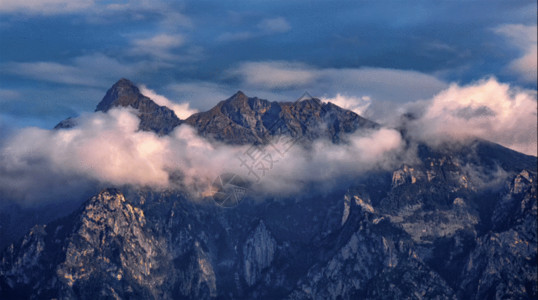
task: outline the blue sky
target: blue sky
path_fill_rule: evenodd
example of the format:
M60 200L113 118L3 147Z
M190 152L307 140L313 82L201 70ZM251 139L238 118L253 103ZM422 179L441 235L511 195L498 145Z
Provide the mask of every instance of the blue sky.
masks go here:
M514 87L536 90L536 1L221 1L161 1L3 0L0 4L0 128L31 126L50 128L63 119L93 110L108 88L121 77L126 77L177 103L189 103L190 108L205 110L239 90L272 100L294 100L306 90L315 96L330 99L340 96L377 103L377 110L431 97L454 83L465 85L491 76Z

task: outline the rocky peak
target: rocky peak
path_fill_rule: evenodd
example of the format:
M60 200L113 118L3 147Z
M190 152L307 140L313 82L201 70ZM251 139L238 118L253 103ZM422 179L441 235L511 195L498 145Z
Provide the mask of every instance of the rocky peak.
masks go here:
M172 110L167 107L158 105L152 100L142 94L137 86L127 79L122 78L109 89L103 99L97 106L96 111L106 112L112 108L117 107L132 107L138 111L137 115L140 119L139 129L146 131L153 131L160 135L166 135L182 122Z
M272 136L285 135L312 140L323 137L329 138L334 142L339 142L345 133L350 133L362 128L366 129L377 127L376 123L363 118L352 112L341 108L331 103L325 104L319 99L311 97L307 98L301 97L300 101L292 102L273 102L255 97L251 99L239 90L236 94L226 100L222 101L210 111L198 113L191 116L185 122L196 128L202 136L208 136L231 144L264 143Z
M225 101L229 102L234 102L239 101L241 102L248 101L248 96L247 96L240 90L239 90L234 95Z
M102 100L97 106L96 111L101 111L105 112L114 107L119 106L125 107L137 105L135 103L144 97L140 92L137 86L128 79L122 78L113 85L107 92L105 96Z
M140 120L139 129L145 131L152 131L160 135L165 135L169 133L176 127L181 124L181 120L175 115L174 111L165 106L161 106L142 94L137 86L128 79L122 78L113 85L107 92L103 99L97 106L95 112L106 112L115 107L130 107L135 109ZM77 126L77 118L69 118L57 124L53 129L67 129Z

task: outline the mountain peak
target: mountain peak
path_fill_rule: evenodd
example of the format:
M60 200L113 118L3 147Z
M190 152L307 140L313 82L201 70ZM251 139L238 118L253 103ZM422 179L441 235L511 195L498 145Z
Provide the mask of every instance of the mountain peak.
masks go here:
M125 78L121 78L108 90L105 96L100 103L96 106L96 111L101 111L105 112L112 108L112 107L121 106L125 107L129 106L133 106L134 102L143 96L138 88L134 83L129 80Z
M299 102L307 100L316 99L310 95L307 91L305 91L300 98L297 99L297 102Z
M239 90L227 100L232 101L237 100L244 101L248 100L248 96L243 92Z
M121 77L107 92L103 99L97 106L96 111L106 112L115 107L131 107L138 110L138 116L141 121L139 128L146 131L153 131L159 134L166 134L170 132L182 122L179 119L171 109L157 104L152 100L141 93L139 89L134 83L127 79Z

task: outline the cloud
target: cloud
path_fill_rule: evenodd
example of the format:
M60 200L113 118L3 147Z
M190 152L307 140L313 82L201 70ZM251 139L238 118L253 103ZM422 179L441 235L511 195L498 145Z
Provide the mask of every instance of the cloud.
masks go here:
M372 170L392 170L403 163L414 159L414 147L406 148L402 137L397 130L384 127L374 130L357 132L348 136L348 142L336 145L327 140L317 140L307 149L297 144L282 154L275 152L273 147L258 148L252 145L234 146L211 142L198 136L194 129L186 125L179 126L168 137L138 130L139 121L132 109L118 108L105 113L85 114L78 118L78 127L64 130L46 130L35 128L27 128L12 132L0 142L0 196L4 199L30 204L40 201L54 201L58 199L78 199L89 189L101 186L147 186L156 189L178 188L193 195L193 199L206 195L214 178L223 173L235 173L254 182L250 190L258 195L290 196L299 193L313 183L321 189L327 189ZM536 92L514 88L491 78L463 86L453 84L430 99L416 102L409 109L419 107L418 119L408 124L410 138L437 146L444 142L452 143L474 137L484 138L526 153L536 155ZM330 100L352 106L359 104L366 107L370 101L366 98L356 98L340 95ZM248 158L247 153L253 150L272 155L262 166L256 161L240 162ZM143 92L159 103L174 106L173 102L142 86ZM199 83L193 86L180 86L179 90L187 91L204 85ZM218 86L210 86L219 92Z
M357 92L362 91L362 95L371 96L376 95L377 100L388 100L405 101L428 98L437 92L447 87L445 82L430 75L410 70L402 70L379 68L344 68L340 69L330 68L316 68L302 63L282 61L262 61L260 62L243 62L238 67L228 71L230 75L239 78L244 85L260 88L269 89L312 88L326 91L325 93L336 95L337 91L355 94Z
M531 155L537 156L537 110L536 91L518 89L507 84L501 83L494 78L489 78L464 86L453 84L447 89L434 96L431 100L418 103L419 107L424 110L421 116L412 126L412 133L420 139L432 144L462 140L468 138L477 137L501 144L512 149Z
M330 102L341 107L352 111L360 115L365 115L368 108L371 104L371 98L368 96L356 97L352 96L348 96L337 93L335 97L331 98L320 98L324 102Z
M279 17L275 17L277 18L271 18L265 19L259 22L257 26L261 31L268 33L282 33L287 32L291 30L291 26L285 18Z
M0 143L0 193L3 199L14 200L29 204L39 201L53 201L57 199L76 199L89 187L130 185L151 187L156 189L179 188L198 197L208 190L214 179L222 173L231 172L255 181L239 159L252 145L232 146L208 141L198 136L193 128L185 125L179 126L171 135L160 137L153 133L138 130L139 121L132 109L111 109L108 113L97 112L78 117L78 127L62 130L46 130L35 128L27 128L18 131ZM347 145L334 145L329 141L317 140L309 151L297 145L282 156L275 157L274 165L263 175L262 180L252 188L262 193L285 194L300 192L306 182L328 181L332 183L339 177L359 174L373 168L388 168L400 163L394 156L402 148L402 140L398 131L382 129L351 135ZM264 150L267 154L273 148L269 147Z
M255 36L255 34L251 32L247 31L242 31L240 32L226 32L222 34L217 37L217 41L226 42L238 41L245 40L249 39Z
M316 70L310 68L303 64L291 62L279 61L271 61L267 62L248 62L240 64L237 68L229 71L230 75L238 77L242 80L244 84L254 87L272 89L279 89L305 86L313 83L318 75Z
M537 64L538 56L537 37L538 33L536 25L508 24L499 27L495 29L495 32L506 37L512 42L512 46L516 47L521 50L522 56L512 61L508 67L513 72L519 75L523 81L535 83L537 80L537 75L538 71Z
M73 15L83 16L85 21L95 24L115 22L123 20L140 21L158 15L159 24L163 28L177 30L177 26L188 27L192 27L192 20L181 12L170 3L166 1L158 0L149 1L145 0L108 0L106 1L98 0L3 0L0 3L0 14L41 15L48 16L72 14Z
M85 10L93 6L95 2L91 0L2 0L0 3L0 13L13 13L15 12L29 14L59 14L76 12Z
M20 97L20 93L14 90L8 89L0 89L0 103L7 100L11 100Z
M216 40L220 42L229 42L246 40L254 38L268 36L287 32L291 30L291 26L285 18L281 17L276 17L272 18L261 19L256 26L257 30L244 30L233 32L225 32L219 35Z
M101 87L109 85L109 83L122 77L130 77L144 69L147 63L141 62L130 64L125 64L113 58L100 53L77 57L71 60L70 63L60 63L49 61L34 62L6 63L2 65L5 72L28 78L36 79L41 81L84 86L97 86Z
M159 34L152 37L143 39L136 39L132 41L133 48L130 51L131 54L136 55L148 55L155 58L163 60L174 60L179 59L179 56L173 53L173 49L174 50L184 45L184 39L183 35L177 34L172 35L168 34Z
M187 118L198 111L198 110L191 108L189 102L180 103L176 103L170 100L164 96L158 94L154 91L150 89L143 85L140 85L139 87L142 94L151 99L159 105L168 107L173 110L176 115L183 120Z
M279 160L257 186L259 192L271 195L278 194L288 195L303 192L306 187L313 183L322 191L326 191L348 180L352 180L361 174L373 170L392 170L400 165L404 156L414 156L404 149L403 139L398 131L386 128L348 135L348 143L336 145L327 140L316 140L309 150L299 146L294 147L282 157L275 154L272 156ZM246 178L254 179L243 169L234 171ZM270 147L266 151L270 152Z
M439 92L448 87L447 83L431 75L411 70L402 70L379 68L317 68L301 63L282 61L263 61L261 62L244 62L237 67L228 71L229 76L237 78L241 81L240 86L247 90L253 90L257 95L273 93L273 98L277 98L278 94L284 94L290 98L288 100L294 99L306 90L313 96L340 104L376 121L389 124L393 118L399 118L405 103L415 101L419 99L429 99ZM366 106L364 99L370 99L370 105Z

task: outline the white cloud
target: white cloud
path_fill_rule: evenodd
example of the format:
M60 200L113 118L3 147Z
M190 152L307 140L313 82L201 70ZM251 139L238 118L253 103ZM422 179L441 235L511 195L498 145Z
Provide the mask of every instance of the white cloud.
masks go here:
M280 161L274 164L274 169L269 171L267 176L263 178L260 185L254 188L259 188L260 192L270 194L291 194L304 192L305 184L316 183L316 187L326 191L343 182L352 179L361 174L373 170L391 170L399 166L402 162L402 156L404 152L404 145L403 140L399 132L392 129L383 128L366 132L357 132L348 136L350 143L337 145L327 140L318 140L313 143L312 147L308 150L298 146L293 148L282 158L276 156ZM252 180L252 176L248 177L248 173L241 169L234 172Z
M97 185L137 185L158 188L172 188L180 186L197 195L207 191L213 180L222 173L231 172L246 178L255 179L238 159L251 145L231 146L210 142L198 136L192 128L182 124L171 135L160 137L150 132L138 131L138 120L131 109L114 109L107 113L86 114L80 117L78 127L65 130L48 130L28 128L13 133L0 144L0 193L3 198L30 202L42 199L75 198L86 188ZM466 86L452 85L429 100L423 100L418 105L425 105L419 119L409 125L410 136L437 145L442 142L453 142L472 137L484 138L530 154L536 154L536 92L514 89L491 78ZM283 157L273 152L275 161L258 185L251 186L256 192L289 195L303 190L308 183L320 183L316 186L336 184L346 178L354 178L363 172L382 169L391 170L407 159L413 159L413 150L406 152L402 138L397 130L382 128L377 130L357 132L349 136L349 143L336 145L326 140L318 140L307 150L299 146L292 147ZM338 95L333 99L351 107L363 103L365 107L369 100ZM142 86L143 92L160 104L175 106L171 101ZM196 91L205 84L175 86L180 91ZM219 86L209 85L217 93L221 93Z
M509 66L509 69L513 72L519 75L523 81L535 83L537 80L537 76L538 68L537 70L538 50L537 44L538 42L537 37L538 33L536 25L508 24L498 27L494 31L508 38L512 42L514 46L520 49L522 56L512 61Z
M269 89L284 89L307 88L317 90L333 96L339 93L345 93L355 96L370 96L373 100L406 101L429 98L439 91L447 87L446 83L433 76L415 71L379 68L348 68L340 69L328 68L322 69L295 62L279 61L263 61L261 62L244 62L236 68L229 71L230 75L239 78L245 86Z
M11 13L15 12L29 14L58 14L82 11L91 7L96 3L91 0L2 0L0 3L0 13Z
M0 145L0 193L4 198L28 203L61 198L77 199L81 191L94 183L105 185L123 185L150 186L157 189L181 186L196 195L207 191L215 178L226 171L254 180L238 159L251 145L231 146L210 142L198 136L190 126L180 125L171 135L160 137L153 133L138 130L139 120L131 109L113 109L106 113L86 114L79 118L77 127L64 130L46 130L35 128L26 128L14 134ZM403 145L399 132L389 129L382 129L369 132L361 132L350 136L350 144L336 146L329 141L318 140L309 151L296 145L275 163L273 168L267 172L260 183L252 188L260 192L275 193L289 193L300 192L305 182L327 181L331 183L341 176L351 176L376 168L389 168L401 162L393 158Z
M159 34L149 38L140 39L136 39L132 41L133 48L130 50L131 54L136 55L148 55L158 59L165 60L175 60L180 59L178 55L173 53L173 49L174 50L184 45L184 37L179 34L169 35L171 34Z
M366 111L371 103L371 98L368 96L356 97L352 96L348 96L338 93L337 93L335 97L331 98L321 98L322 101L326 102L330 102L341 107L345 109L350 110L360 115L365 115Z
M265 19L259 22L257 26L261 31L269 33L282 33L287 32L291 30L291 26L284 17L277 17L275 18L271 18Z
M283 61L271 61L267 62L248 62L240 64L239 67L229 72L230 75L239 77L246 85L261 88L276 89L305 86L311 84L318 76L318 72L303 64Z
M523 90L511 87L507 84L499 83L494 77L464 86L453 84L447 89L441 92L427 102L422 102L427 106L422 117L413 124L412 133L428 143L436 144L476 137L492 141L521 152L537 156L537 110L536 91Z
M186 16L175 8L170 2L161 0L131 0L127 1L121 0L45 0L2 0L0 3L0 14L41 15L77 14L83 17L87 21L91 23L108 23L122 19L137 20L143 20L153 15L159 15L160 19L159 24L161 28L170 31L178 30L178 26L185 27L192 27L193 24L190 18Z
M168 107L173 110L176 115L183 120L187 118L198 111L198 110L191 108L189 102L180 103L176 103L170 100L164 96L158 94L154 91L150 89L143 85L140 85L139 87L142 94L151 99L159 105Z
M88 86L106 86L118 78L125 77L131 77L139 71L146 69L146 63L140 62L129 65L122 63L115 59L100 53L82 56L73 59L70 63L64 64L46 61L36 62L6 63L2 65L5 72L43 81Z

